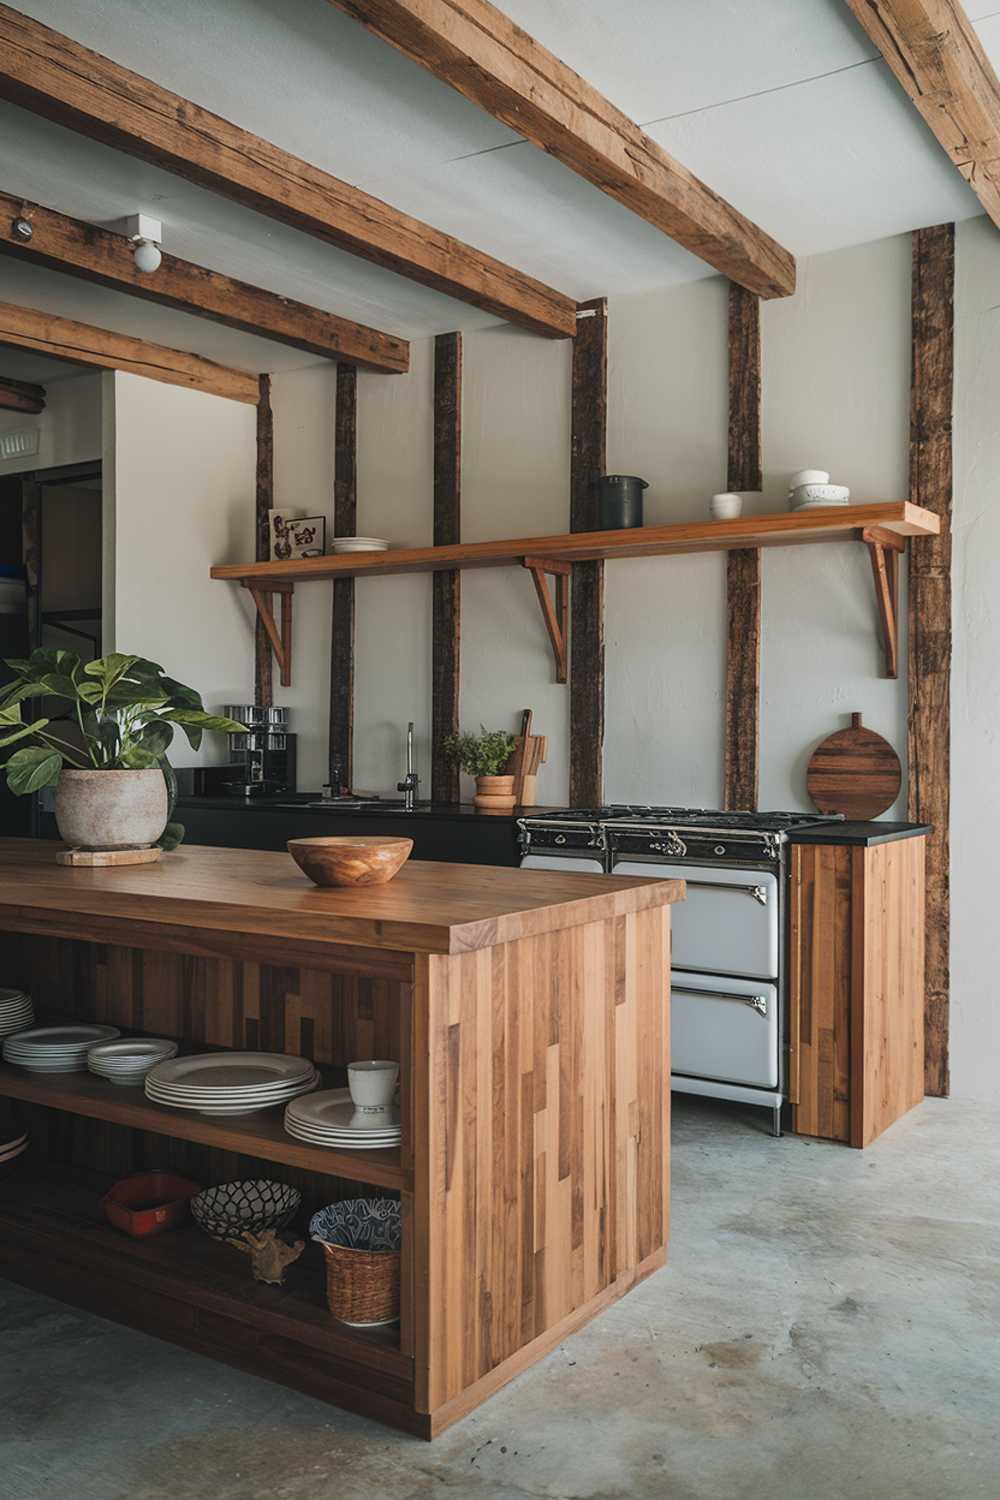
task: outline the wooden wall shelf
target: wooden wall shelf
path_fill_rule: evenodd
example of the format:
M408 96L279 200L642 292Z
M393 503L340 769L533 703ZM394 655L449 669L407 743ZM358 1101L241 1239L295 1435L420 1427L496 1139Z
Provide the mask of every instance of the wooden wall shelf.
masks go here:
M895 660L895 592L889 559L905 547L907 536L937 535L940 525L938 516L908 501L889 501L744 517L735 520L686 523L611 531L581 532L473 543L238 564L218 564L210 569L213 579L239 583L251 591L279 661L284 686L291 682L292 589L299 582L508 566L526 566L531 570L556 661L558 681L564 681L567 565L580 562L853 540L870 546L890 668ZM281 594L282 631L276 628L269 596ZM557 588L554 602L544 577L547 572L555 577Z

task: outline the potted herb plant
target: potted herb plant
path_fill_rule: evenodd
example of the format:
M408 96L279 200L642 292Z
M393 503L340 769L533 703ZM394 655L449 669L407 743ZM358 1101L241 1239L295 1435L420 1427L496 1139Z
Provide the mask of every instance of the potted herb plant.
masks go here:
M514 776L501 774L515 748L515 738L511 733L501 730L488 730L481 724L479 734L465 733L448 737L443 746L445 754L459 765L462 771L476 778L475 806L481 811L495 813L510 811L515 806Z
M240 732L245 726L227 718L206 713L199 693L167 676L160 666L138 656L114 653L84 664L71 651L38 649L28 659L7 661L15 679L0 691L0 750L16 745L0 768L11 792L21 796L55 784L55 816L61 838L72 847L90 850L136 849L155 845L173 849L183 836L183 827L169 822L175 783L166 755L178 725L196 750L205 731ZM24 722L21 705L32 698L56 701L65 711Z

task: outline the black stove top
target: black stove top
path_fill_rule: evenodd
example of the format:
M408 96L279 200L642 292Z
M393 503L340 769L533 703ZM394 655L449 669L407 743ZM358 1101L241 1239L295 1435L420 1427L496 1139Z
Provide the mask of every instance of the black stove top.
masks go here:
M771 832L779 832L835 820L829 815L792 811L753 811L727 812L718 810L635 804L611 804L598 807L552 811L521 820L531 826L539 823L568 822L591 824L610 823L641 823L648 826L667 827L711 828Z

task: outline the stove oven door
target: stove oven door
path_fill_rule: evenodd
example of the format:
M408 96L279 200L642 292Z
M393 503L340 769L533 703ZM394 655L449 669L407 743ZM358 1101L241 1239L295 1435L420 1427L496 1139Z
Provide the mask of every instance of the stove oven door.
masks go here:
M730 975L752 975L774 980L779 972L779 936L778 881L776 875L768 871L629 859L613 863L612 874L682 879L687 883L686 900L671 907L672 961L675 968Z
M779 1082L778 999L776 985L757 980L727 979L675 969L671 975L671 1074L769 1089L777 1088Z

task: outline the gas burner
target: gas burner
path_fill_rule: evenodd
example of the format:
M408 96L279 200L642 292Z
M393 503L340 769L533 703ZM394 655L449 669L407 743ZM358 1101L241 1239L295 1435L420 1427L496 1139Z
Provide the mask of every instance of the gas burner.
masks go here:
M521 849L523 853L550 851L568 856L585 853L589 857L614 858L641 855L662 860L698 860L705 862L770 864L776 860L790 830L833 821L829 816L795 811L729 812L719 810L634 804L612 804L594 808L563 809L519 820Z

